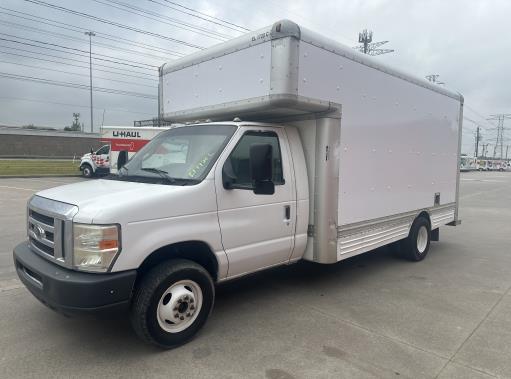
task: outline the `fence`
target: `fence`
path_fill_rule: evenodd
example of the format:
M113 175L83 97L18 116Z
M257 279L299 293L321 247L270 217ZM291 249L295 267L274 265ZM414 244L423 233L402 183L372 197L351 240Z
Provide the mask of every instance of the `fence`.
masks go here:
M0 128L0 158L68 158L79 157L85 153L89 152L92 147L95 150L103 144L99 140L99 134L91 134L57 131L45 131L25 130L16 128Z

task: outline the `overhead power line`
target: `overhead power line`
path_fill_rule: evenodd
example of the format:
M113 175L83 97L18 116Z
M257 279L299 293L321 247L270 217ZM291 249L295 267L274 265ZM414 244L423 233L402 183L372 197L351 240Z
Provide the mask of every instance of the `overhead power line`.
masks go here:
M217 32L213 30L190 24L184 22L179 20L135 6L114 0L106 0L107 2L100 0L91 0L103 5L111 7L128 13L133 14L149 19L174 27L180 29L188 31L211 38L222 41L233 37L232 36Z
M93 59L105 61L117 64L124 65L137 68L146 69L157 69L159 66L129 60L125 60L132 63L127 63L116 60L111 60L118 58L107 55L96 53L91 53L100 57L94 57ZM87 51L79 49L52 43L42 41L26 38L16 36L4 33L0 33L0 35L9 36L9 37L33 42L39 44L50 46L58 47L62 49L80 52L88 55ZM60 51L58 50L49 48L44 46L40 46L29 43L4 38L0 37L0 40L32 46L40 48L51 49L49 50ZM100 58L101 57L113 58L109 59ZM83 56L83 55L72 53L76 55ZM67 50L66 53L70 53ZM142 67L147 66L149 67Z
M54 63L83 68L88 68L88 66L80 66L60 61L49 60L41 58L39 56L44 56L61 59L62 60L83 63L88 63L83 61L71 58L66 58L59 56L44 53L40 52L35 52L30 50L14 48L0 45L0 48L5 48L11 50L25 52L39 55L35 57L1 51L2 53L14 56L18 56L28 58ZM109 71L95 68L96 71L105 72L126 76L147 80L157 80L156 74L153 75L131 70L126 69L122 69L115 67L110 66L96 63L96 67L97 66L114 69L124 71L120 73L118 72ZM137 73L142 75L146 75L149 77L144 77L127 74L123 72L132 72Z
M57 69L46 67L30 65L25 64L17 62L13 62L2 60L0 60L0 63L12 64L12 65L25 67L32 68L64 74L72 75L84 77L89 77L89 75ZM100 79L120 83L146 87L155 89L158 88L157 86L144 84L133 82L120 80L99 76L95 76L96 79ZM85 68L87 66L83 66Z
M192 8L184 6L180 4L167 0L162 0L169 4L163 4L157 1L153 0L147 0L149 1L166 7L188 15L211 23L239 32L249 32L250 29L222 19L207 14L196 10ZM197 13L197 14L190 13L178 8L185 9L189 11ZM213 21L213 20L220 21L221 23ZM170 6L172 5L177 7ZM207 17L211 19L207 19Z
M52 9L82 17L106 24L119 28L128 30L142 34L148 35L180 44L190 47L198 49L204 49L204 47L194 44L178 39L166 36L156 33L144 30L131 26L123 24L113 21L109 20L86 13L77 11L64 7L48 3L43 1L37 0L24 0L24 1Z
M472 112L479 118L480 118L482 122L495 128L498 126L490 121L492 120L488 120L486 116L483 115L472 107L465 103L464 105L464 109L467 109Z
M43 49L44 50L48 50L68 54L75 56L82 57L87 57L84 55L67 51L64 51L52 48L38 46L29 43L17 42L19 44ZM99 66L111 68L135 73L143 75L152 76L154 75L148 73L129 69L113 67L111 66L100 64L96 64ZM62 58L84 63L84 61L52 55L42 53L38 51L23 50L21 51L29 52L37 54L47 55L56 58ZM117 62L99 58L94 58L95 60L106 61L111 63L115 63ZM14 42L16 41L10 41L7 39L0 38L0 41ZM15 49L8 46L4 46L0 45L2 47L10 49ZM156 70L154 74L156 76Z
M19 75L2 72L0 72L0 78L22 81L34 82L37 83L70 88L86 90L90 90L90 86L76 83L60 81L52 80L36 77ZM117 94L127 96L132 96L141 98L152 99L157 99L157 96L144 93L114 89L110 88L98 87L94 87L93 91L106 93L113 94Z
M53 27L68 30L82 34L89 29L82 28L59 21L34 15L27 13L14 10L0 6L4 11L0 11L1 14L5 14L10 16L30 21L47 25ZM130 46L134 46L148 50L172 55L181 56L186 55L181 52L164 48L157 46L139 42L103 32L96 32L96 38L100 38L119 43L125 44Z
M39 103L50 104L65 106L85 108L89 108L88 104L87 106L79 104L75 104L56 102L45 100L16 97L0 96L0 99L22 101ZM95 110L102 110L107 109L105 110L111 111L125 113L141 114L152 115L152 113L134 111L126 109L120 108L109 108L111 107L106 108L94 107Z
M86 39L75 37L61 33L53 32L43 29L6 21L0 20L0 25L4 25L10 28L15 28L31 32L53 36L64 39L86 43L88 42ZM124 48L117 46L96 41L95 42L94 46L102 48L107 48L110 50L114 50L124 52L130 54L135 54L138 56L144 56L163 61L173 58L162 56L156 55L149 53L143 52L136 50Z

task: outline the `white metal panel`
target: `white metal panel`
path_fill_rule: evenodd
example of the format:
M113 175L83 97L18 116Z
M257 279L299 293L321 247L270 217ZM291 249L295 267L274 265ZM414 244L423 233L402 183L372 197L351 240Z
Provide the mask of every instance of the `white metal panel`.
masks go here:
M122 241L122 250L114 266L113 271L120 271L138 268L149 254L161 247L174 243L193 240L205 242L216 255L219 265L219 279L227 275L227 259L221 243L217 212L214 183L210 177L193 186L176 186L108 180L99 180L76 183L41 191L40 196L79 206L79 211L74 218L74 222L104 224L117 223L121 225Z
M305 167L307 171L309 192L309 202L307 222L308 225L313 223L314 217L314 183L315 172L316 136L316 120L306 120L304 121L294 122L291 124L298 129L305 158ZM305 252L303 257L308 260L314 260L313 242L313 238L308 236Z
M309 183L304 152L298 131L296 127L285 126L285 130L289 143L289 147L291 152L292 166L291 168L294 173L297 203L296 206L296 216L295 241L293 251L291 256L291 260L297 259L302 257L306 247L308 237L307 236L309 213Z
M163 79L163 114L189 109L205 107L217 104L227 103L267 95L270 90L271 56L271 40L253 46L175 71L164 74Z
M339 224L344 225L433 206L434 194L440 192L442 205L455 201L456 187L459 101L415 84L345 58L302 41L300 51L299 95L342 103L339 215Z
M289 152L287 148L287 138L282 128L271 128L255 126L245 126L236 133L218 160L215 170L216 199L218 206L218 220L221 230L222 244L227 255L229 263L228 277L237 276L289 261L293 246L294 240L296 220L296 191L290 165ZM256 195L252 190L240 189L233 189L227 190L223 187L222 176L222 169L226 160L244 133L250 130L264 130L273 131L278 135L281 147L283 172L285 184L275 186L275 193L271 195ZM290 206L290 222L285 217L285 206Z

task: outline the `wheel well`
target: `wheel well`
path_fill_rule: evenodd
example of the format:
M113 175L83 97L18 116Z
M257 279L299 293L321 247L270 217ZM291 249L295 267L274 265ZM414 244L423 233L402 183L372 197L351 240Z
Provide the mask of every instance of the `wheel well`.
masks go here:
M416 219L421 218L425 218L429 223L431 228L431 220L428 212L427 211L423 211L421 212L417 215Z
M80 165L80 169L83 169L83 167L88 166L92 169L92 165L90 163L86 162Z
M217 280L218 270L218 263L216 257L209 246L205 243L201 241L186 241L165 246L158 249L152 253L146 258L138 269L139 277L143 277L149 270L166 260L178 258L187 259L197 263L206 269L215 282Z

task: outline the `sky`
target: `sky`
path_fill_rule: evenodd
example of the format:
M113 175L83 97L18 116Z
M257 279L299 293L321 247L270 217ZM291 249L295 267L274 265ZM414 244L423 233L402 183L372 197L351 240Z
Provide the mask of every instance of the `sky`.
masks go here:
M208 0L44 0L3 0L0 4L0 125L26 125L30 124L60 128L71 124L74 112L78 112L86 130L90 130L89 66L88 58L89 37L83 33L89 29L97 33L92 39L92 51L97 54L93 62L93 86L112 93L93 92L94 130L101 125L132 125L134 120L149 119L157 115L157 66L198 50L196 46L207 47L242 34L239 27L254 30L267 26L280 19L288 18L310 29L350 46L358 45L358 33L365 28L373 31L373 41L390 40L384 47L396 50L374 58L419 77L437 73L446 88L462 93L466 100L462 152L472 155L474 151L474 132L478 124L481 128L482 144L495 144L495 121L486 120L491 114L511 113L511 41L506 30L511 12L511 1L501 0L314 0ZM151 33L145 34L42 5L50 4ZM41 79L47 82L86 87L70 88L40 83ZM504 143L511 144L511 120ZM208 18L195 11L230 22L236 26Z

